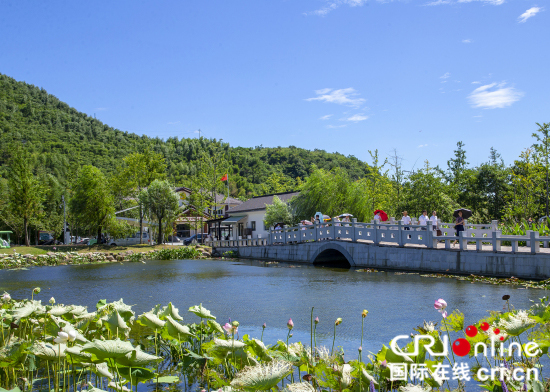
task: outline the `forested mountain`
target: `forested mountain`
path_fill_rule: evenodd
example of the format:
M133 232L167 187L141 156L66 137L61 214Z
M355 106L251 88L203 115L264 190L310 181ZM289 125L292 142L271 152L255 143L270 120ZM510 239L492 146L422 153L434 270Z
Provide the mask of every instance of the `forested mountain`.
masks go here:
M98 120L76 110L41 88L19 81L0 73L0 175L6 177L10 147L15 143L21 145L36 155L39 167L55 177L62 183L66 183L82 165L92 164L107 174L115 172L120 165L122 158L133 152L149 149L163 155L166 160L169 179L176 185L191 185L200 152L209 150L215 142L204 138L170 138L166 140L133 134L112 128ZM355 180L367 174L368 166L355 157L318 150L310 151L294 147L254 148L232 147L226 144L230 164L229 173L231 195L241 197L248 197L263 193L291 190L312 172L314 166L326 169L341 167Z

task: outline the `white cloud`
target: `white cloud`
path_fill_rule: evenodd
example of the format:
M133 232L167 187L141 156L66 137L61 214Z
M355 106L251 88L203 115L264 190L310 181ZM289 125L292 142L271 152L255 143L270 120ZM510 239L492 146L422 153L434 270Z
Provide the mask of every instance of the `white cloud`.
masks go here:
M339 126L331 125L327 125L326 128L332 129L343 128L347 126L348 125L337 125Z
M352 116L345 119L345 121L357 122L367 120L369 117L363 114L356 114Z
M416 148L421 148L426 147L429 145L427 144L422 144L420 145Z
M306 15L311 14L319 16L325 16L332 11L338 8L342 5L348 5L352 7L361 6L365 4L368 0L331 0L327 1L325 6L319 9L309 13L306 13Z
M505 87L506 82L498 83L494 83L481 86L474 90L468 97L473 108L483 108L487 109L502 108L509 106L520 99L524 95L523 92L519 91L512 87Z
M338 104L347 105L355 107L359 106L365 102L365 99L361 98L357 98L358 94L355 89L351 88L347 88L338 90L328 89L323 89L314 91L319 95L316 97L306 99L306 101L319 101Z
M448 72L447 71L444 75L440 76L440 79L446 79L450 77L450 73Z
M471 40L469 39L464 39L463 38L462 43L471 43Z
M519 21L519 23L523 23L527 21L527 19L528 19L536 15L537 13L541 11L541 8L537 7L532 7L526 11L518 17Z
M319 119L322 120L327 120L333 116L334 115L330 114L328 115L323 116Z
M446 4L450 4L452 2L449 0L437 0L435 1L434 1L424 4L426 6L433 6Z
M504 0L458 0L458 3L469 3L475 1L479 1L493 5L500 5L504 3L506 1Z
M479 81L476 81L472 82L472 84L481 84L481 82Z

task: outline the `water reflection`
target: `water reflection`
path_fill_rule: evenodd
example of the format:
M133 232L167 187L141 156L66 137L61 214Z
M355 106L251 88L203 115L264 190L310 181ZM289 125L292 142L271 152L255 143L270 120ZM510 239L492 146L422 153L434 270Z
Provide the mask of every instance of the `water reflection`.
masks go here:
M185 311L190 307L201 303L223 322L229 318L240 321L240 334L248 333L256 337L261 335L261 324L267 323L263 341L271 344L286 337L286 322L291 317L295 324L293 340L310 341L310 309L315 306L314 315L320 317L318 343L331 346L334 321L340 316L344 321L337 329L337 341L351 356L356 357L360 337L362 309L370 310L365 325L364 352L376 351L397 334L407 334L425 320L440 321L440 315L433 308L434 299L443 298L449 303L449 312L457 308L464 312L466 325L486 315L486 310L500 310L505 302L500 299L505 294L511 294L511 303L517 308L530 307L529 299L537 299L545 294L540 290L458 281L454 279L441 279L425 278L416 274L398 275L392 272L369 273L348 269L281 263L270 263L254 261L181 260L177 261L149 261L145 263L44 267L18 271L0 271L0 292L7 291L15 298L29 297L34 286L43 288L38 298L46 302L53 295L59 303L87 304L92 310L99 299L116 300L123 298L126 303L134 305L137 314L151 309L157 303L165 304L171 301L178 307L185 323L198 321L195 316Z

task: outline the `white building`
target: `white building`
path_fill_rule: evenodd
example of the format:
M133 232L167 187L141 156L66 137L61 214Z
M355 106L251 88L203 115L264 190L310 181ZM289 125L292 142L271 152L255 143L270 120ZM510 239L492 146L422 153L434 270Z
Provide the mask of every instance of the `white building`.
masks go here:
M265 227L263 222L266 214L266 205L271 205L273 202L273 197L276 196L284 202L288 202L292 197L297 196L300 192L287 192L281 193L254 197L239 205L228 210L229 218L221 222L225 225L233 225L232 235L236 240L239 236L246 239L249 235L252 238L267 238L269 231L269 227Z

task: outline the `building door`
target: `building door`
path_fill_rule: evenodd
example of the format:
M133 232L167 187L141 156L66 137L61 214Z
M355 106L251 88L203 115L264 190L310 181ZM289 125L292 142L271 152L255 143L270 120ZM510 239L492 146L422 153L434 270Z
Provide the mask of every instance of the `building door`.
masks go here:
M243 230L244 228L243 223L238 223L238 236L242 236L243 234Z

